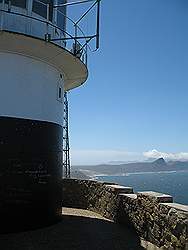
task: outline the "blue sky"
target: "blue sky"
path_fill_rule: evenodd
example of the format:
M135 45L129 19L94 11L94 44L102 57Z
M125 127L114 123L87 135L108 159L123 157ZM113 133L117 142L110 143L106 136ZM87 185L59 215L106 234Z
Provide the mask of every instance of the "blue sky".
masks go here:
M69 96L70 110L70 140L72 164L92 164L116 161L127 161L142 160L148 157L163 157L171 159L188 159L188 114L188 29L188 0L102 0L101 27L101 45L99 51L89 55L89 77L85 85L70 92Z

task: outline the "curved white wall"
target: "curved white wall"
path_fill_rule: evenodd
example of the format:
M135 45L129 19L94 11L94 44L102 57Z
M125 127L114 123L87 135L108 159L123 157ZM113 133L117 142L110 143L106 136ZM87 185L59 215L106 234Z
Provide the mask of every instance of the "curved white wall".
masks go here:
M9 53L4 53L0 52L0 116L4 116L21 118L53 122L62 125L63 121L63 80L61 77L59 72L54 68L40 61L27 57L20 55ZM60 100L58 97L59 86L61 87L62 97Z

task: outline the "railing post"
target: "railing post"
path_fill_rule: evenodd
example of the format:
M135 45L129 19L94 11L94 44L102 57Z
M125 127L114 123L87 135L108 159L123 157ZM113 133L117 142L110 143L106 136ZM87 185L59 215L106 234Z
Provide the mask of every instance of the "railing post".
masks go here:
M77 24L74 24L75 30L75 41L74 52L75 56L77 52L77 34L78 36L77 32L78 34L78 29Z
M32 10L33 4L33 0L28 0L27 3L27 14L30 18L32 15ZM28 21L26 30L28 34L31 34L32 32L32 19L29 18Z
M46 31L45 40L49 42L51 38L49 32L49 25L50 11L50 5L49 4L45 5L47 6L47 14L46 12L47 16L46 14L47 18L46 27Z
M11 9L11 0L9 0L8 3L8 10L10 13Z
M96 37L96 49L99 49L99 43L100 43L99 39L99 35L100 31L99 32L100 28L100 1L102 0L97 0L97 22Z
M28 0L27 5L27 12L30 17L32 13L33 0Z
M1 15L0 24L0 29L2 32L3 28L4 18L4 13L5 12L1 11ZM5 0L3 0L2 3L2 8L4 11L5 7Z
M86 43L86 54L85 63L87 67L88 59L88 45Z
M50 15L49 10L50 12L50 7L48 3L47 6L47 22L49 22L49 17Z
M5 3L5 0L2 0L2 4L3 10L5 6L4 7Z

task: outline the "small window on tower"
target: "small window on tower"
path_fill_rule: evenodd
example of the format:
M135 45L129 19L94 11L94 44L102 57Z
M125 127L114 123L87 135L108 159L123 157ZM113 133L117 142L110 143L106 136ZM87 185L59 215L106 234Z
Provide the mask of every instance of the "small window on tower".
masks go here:
M56 90L58 90L57 97L58 101L63 102L63 91L62 86L58 85L58 89Z
M63 97L62 96L62 90L60 86L59 88L59 98Z

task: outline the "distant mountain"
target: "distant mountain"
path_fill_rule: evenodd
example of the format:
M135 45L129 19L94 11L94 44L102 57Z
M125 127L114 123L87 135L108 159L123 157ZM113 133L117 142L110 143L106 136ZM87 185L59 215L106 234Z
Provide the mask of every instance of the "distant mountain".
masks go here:
M100 174L107 175L120 175L128 173L143 172L151 172L172 171L188 171L188 160L187 162L175 161L167 162L162 158L160 158L156 160L151 162L139 162L135 163L119 164L115 164L113 165L109 164L105 164L90 166L92 165L82 166L73 166L73 169L78 170L80 169L82 172L87 173L91 173L91 175L102 175Z
M163 158L160 158L156 160L151 163L157 166L162 166L166 167L167 165L167 164Z
M71 170L71 178L86 180L90 179L90 176L87 175L81 171L77 170L73 170L72 172Z

